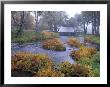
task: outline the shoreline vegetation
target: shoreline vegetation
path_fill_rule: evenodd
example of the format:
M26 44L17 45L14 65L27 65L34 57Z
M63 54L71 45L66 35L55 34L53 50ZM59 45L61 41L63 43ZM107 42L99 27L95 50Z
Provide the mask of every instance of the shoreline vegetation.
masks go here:
M75 46L78 47L79 50L75 51L71 51L70 56L74 58L72 59L75 60L75 64L71 64L67 61L68 62L62 62L62 63L57 65L57 69L56 66L52 60L50 60L49 56L42 53L40 54L36 54L25 52L19 52L13 55L12 56L12 72L12 76L17 76L21 70L22 74L25 73L24 76L28 76L45 77L96 77L100 76L99 74L100 70L99 69L100 61L99 57L100 53L96 48L89 48L84 45L80 45L80 43L77 38L73 37L69 37L67 43L67 44L71 46ZM48 36L48 40L47 38L41 41L43 45L42 44L42 48L49 50L53 50L58 51L60 52L61 50L63 51L67 50L64 47L64 46L63 42L59 39L55 37L55 38L50 35L50 37L49 38L48 34L45 35ZM84 41L86 38L86 43L92 43L91 38L89 41L85 36ZM94 38L96 37L92 35L88 35L90 37L94 37ZM35 33L32 37L32 32L31 35L29 34L32 38L35 35ZM54 35L54 32L46 32L46 33L53 33ZM25 41L22 40L22 45ZM96 38L97 39L97 35ZM95 41L97 42L99 41Z

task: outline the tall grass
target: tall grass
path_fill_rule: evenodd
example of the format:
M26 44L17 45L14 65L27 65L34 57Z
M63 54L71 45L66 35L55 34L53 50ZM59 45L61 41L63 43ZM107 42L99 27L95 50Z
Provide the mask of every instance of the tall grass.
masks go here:
M19 36L17 36L17 30L12 30L11 35L11 42L14 43L30 43L40 41L47 39L54 38L60 36L56 33L52 33L52 35L48 36L42 33L43 32L29 31L23 31L21 35Z
M88 43L88 41L93 43L100 44L100 36L92 35L85 35L84 38L85 36L85 41L87 41Z

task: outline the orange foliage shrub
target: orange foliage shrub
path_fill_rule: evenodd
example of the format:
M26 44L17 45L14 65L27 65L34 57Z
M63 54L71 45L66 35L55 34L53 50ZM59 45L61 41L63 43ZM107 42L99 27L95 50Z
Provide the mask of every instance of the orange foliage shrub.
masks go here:
M84 42L89 43L93 42L92 41L90 37L85 37L84 40Z
M82 65L77 63L73 64L71 64L68 62L64 62L59 65L61 69L61 72L64 73L65 76L67 77L71 76L72 77L84 77L91 76L91 67L89 66Z
M70 37L67 42L70 46L80 47L78 46L80 46L80 42L75 38L74 37Z
M44 68L38 71L38 73L36 73L36 76L41 77L63 77L65 75L59 71L54 69L50 67L46 67L48 68Z
M74 71L72 76L79 77L86 77L91 76L91 67L87 66L85 66L78 64L73 64L73 67Z
M56 38L59 36L58 33L47 31L42 31L42 35L43 35L45 39L49 39Z
M44 68L50 66L54 67L53 66L53 63L49 58L47 55L43 54L34 54L27 52L19 52L14 55L12 55L11 66L11 70L14 71L18 70L25 71L29 71L33 73L36 73L40 68Z
M60 39L56 38L52 39L51 39L43 41L42 45L44 49L52 50L61 51L66 50L66 49Z
M95 54L97 50L95 49L97 48L93 48L81 47L82 48L78 48L80 49L76 51L72 51L70 54L70 56L74 57L76 60L80 59L81 58L88 57L89 58L94 54Z

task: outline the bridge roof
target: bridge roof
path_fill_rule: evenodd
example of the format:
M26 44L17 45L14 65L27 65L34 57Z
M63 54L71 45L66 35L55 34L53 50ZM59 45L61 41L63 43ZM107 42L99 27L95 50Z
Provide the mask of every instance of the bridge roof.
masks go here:
M60 27L58 32L74 32L74 29L71 27Z

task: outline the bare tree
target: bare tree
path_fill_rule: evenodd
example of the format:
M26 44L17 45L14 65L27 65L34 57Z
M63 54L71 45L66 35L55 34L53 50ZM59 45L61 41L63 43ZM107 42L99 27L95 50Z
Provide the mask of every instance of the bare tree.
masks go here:
M39 26L38 28L39 22L39 17L42 13L42 11L33 11L35 18L35 23L36 23L35 27L36 31L39 31Z
M17 32L16 36L18 36L22 34L24 22L24 15L25 17L24 11L17 11L19 12L15 11L12 11L11 14L11 16L15 26L17 26ZM13 24L12 25L13 27Z

